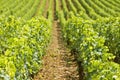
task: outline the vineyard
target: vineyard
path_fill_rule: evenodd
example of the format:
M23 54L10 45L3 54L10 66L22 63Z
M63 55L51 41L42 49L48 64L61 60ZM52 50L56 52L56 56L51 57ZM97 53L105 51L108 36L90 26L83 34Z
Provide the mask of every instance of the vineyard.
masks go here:
M120 0L0 0L0 80L120 80Z

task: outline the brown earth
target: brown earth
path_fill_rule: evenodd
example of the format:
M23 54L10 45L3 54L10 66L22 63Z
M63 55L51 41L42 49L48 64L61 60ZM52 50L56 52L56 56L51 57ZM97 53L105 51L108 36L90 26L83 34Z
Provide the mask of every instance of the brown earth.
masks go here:
M46 1L46 3L45 8L43 14L43 15L46 19L48 16L47 12L49 7L49 2L51 1L47 0Z
M35 17L37 15L39 7L40 7L42 0L40 0L36 10L32 17Z
M52 39L50 45L49 45L47 50L46 53L46 54L43 58L43 63L42 70L41 68L37 75L35 75L33 80L79 80L79 76L77 66L78 68L77 62L75 60L74 56L72 55L71 54L69 50L69 48L68 50L65 46L65 44L62 38L61 34L61 30L59 25L59 21L56 20L55 9L55 0L54 0L53 11L53 16L54 18L52 30ZM48 7L48 3L49 5L48 1L47 1L44 13L45 18L46 16L47 11Z
M59 25L58 27L58 22L56 21L54 21L52 35L52 40L49 47L48 46L47 52L43 59L43 66L41 70L39 72L35 77L34 80L79 80L78 75L77 67L77 63L74 60L74 56L72 56L69 50L64 46L64 42L62 40L60 35L61 35Z

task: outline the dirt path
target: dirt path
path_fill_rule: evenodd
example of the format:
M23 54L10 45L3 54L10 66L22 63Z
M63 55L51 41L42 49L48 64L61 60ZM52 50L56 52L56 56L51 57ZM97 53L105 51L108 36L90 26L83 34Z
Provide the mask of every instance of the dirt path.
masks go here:
M46 4L43 14L43 15L46 19L48 16L47 17L47 13L49 6L49 2L51 1L47 0L46 0Z
M36 75L34 80L78 80L77 65L75 61L74 63L74 57L72 56L71 55L64 45L64 44L60 36L61 32L60 34L60 29L58 25L58 22L56 21L54 21L52 35L52 40L50 46L48 47L47 54L44 56L43 61L43 67L37 75Z
M40 7L40 6L42 2L42 0L40 0L36 10L32 17L36 16Z
M50 44L47 50L46 54L43 58L43 66L41 70L39 72L34 78L34 80L79 80L79 74L78 76L77 66L78 68L76 61L75 63L74 59L75 61L74 56L72 56L70 52L65 46L63 40L62 42L61 30L59 25L59 21L56 20L55 11L55 4L54 2L53 13L54 20L53 22L52 35L52 39ZM47 6L46 7L47 9Z

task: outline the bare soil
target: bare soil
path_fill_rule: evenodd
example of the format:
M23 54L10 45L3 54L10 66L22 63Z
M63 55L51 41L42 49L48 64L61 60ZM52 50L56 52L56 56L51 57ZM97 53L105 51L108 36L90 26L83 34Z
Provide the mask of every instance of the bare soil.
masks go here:
M35 76L34 80L79 80L79 77L77 69L77 64L74 60L74 56L72 56L69 50L64 46L64 42L62 41L61 34L60 26L58 26L58 22L56 21L54 21L52 35L52 40L49 47L48 46L47 52L43 59L43 65L42 69L40 69L39 73Z
M40 1L35 12L32 17L36 16L38 12L38 10L40 7L42 0L40 0Z
M54 18L52 30L52 39L50 45L49 45L45 55L42 60L43 60L43 64L42 69L41 68L37 75L35 75L33 80L79 80L78 66L73 55L71 55L70 50L67 48L66 47L61 35L61 29L59 23L59 22L60 21L56 20L55 9L55 0L54 0L53 11L53 16ZM46 15L48 7L49 2L47 1L45 10L44 13L45 18L46 16ZM61 10L61 7L60 8Z
M43 14L43 15L46 19L48 16L47 12L49 7L49 2L51 1L47 0L46 0L46 4Z

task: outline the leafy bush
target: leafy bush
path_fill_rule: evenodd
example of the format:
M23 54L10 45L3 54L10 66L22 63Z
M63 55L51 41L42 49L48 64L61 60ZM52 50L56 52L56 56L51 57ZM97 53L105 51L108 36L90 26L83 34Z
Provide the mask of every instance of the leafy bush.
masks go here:
M109 45L105 45L105 44L107 40L107 32L103 33L100 33L100 32L97 26L98 26L102 28L104 32L104 28L107 29L105 28L107 27L102 27L99 22L100 21L86 20L76 17L72 17L72 19L69 19L65 26L62 28L65 41L68 43L68 47L73 51L75 51L75 55L77 55L77 60L81 62L84 70L85 76L83 77L87 80L119 80L120 78L120 72L119 74L120 69L120 65L114 62L115 55L113 53L109 53L111 52L109 47L110 47ZM116 33L110 31L108 34L115 34L120 35L118 31L117 33L118 30L116 30ZM103 23L101 20L101 24L103 24L104 24L104 17L103 19ZM109 24L112 26L114 26L114 23ZM117 27L111 27L112 30L114 30L113 28L117 29L115 28ZM115 37L115 39L119 40L120 39ZM108 24L111 20L109 18ZM110 41L109 39L109 43L110 45ZM118 22L117 24L119 24ZM94 25L98 25L96 26ZM116 48L118 48L117 46ZM94 28L95 27L97 28Z
M11 80L11 79L20 80L29 80L32 74L36 73L40 69L41 59L45 52L45 48L46 48L48 44L50 39L51 29L49 25L49 23L46 19L42 18L34 18L28 21L26 21L20 18L16 18L12 16L11 16L7 18L3 17L0 18L0 79Z

